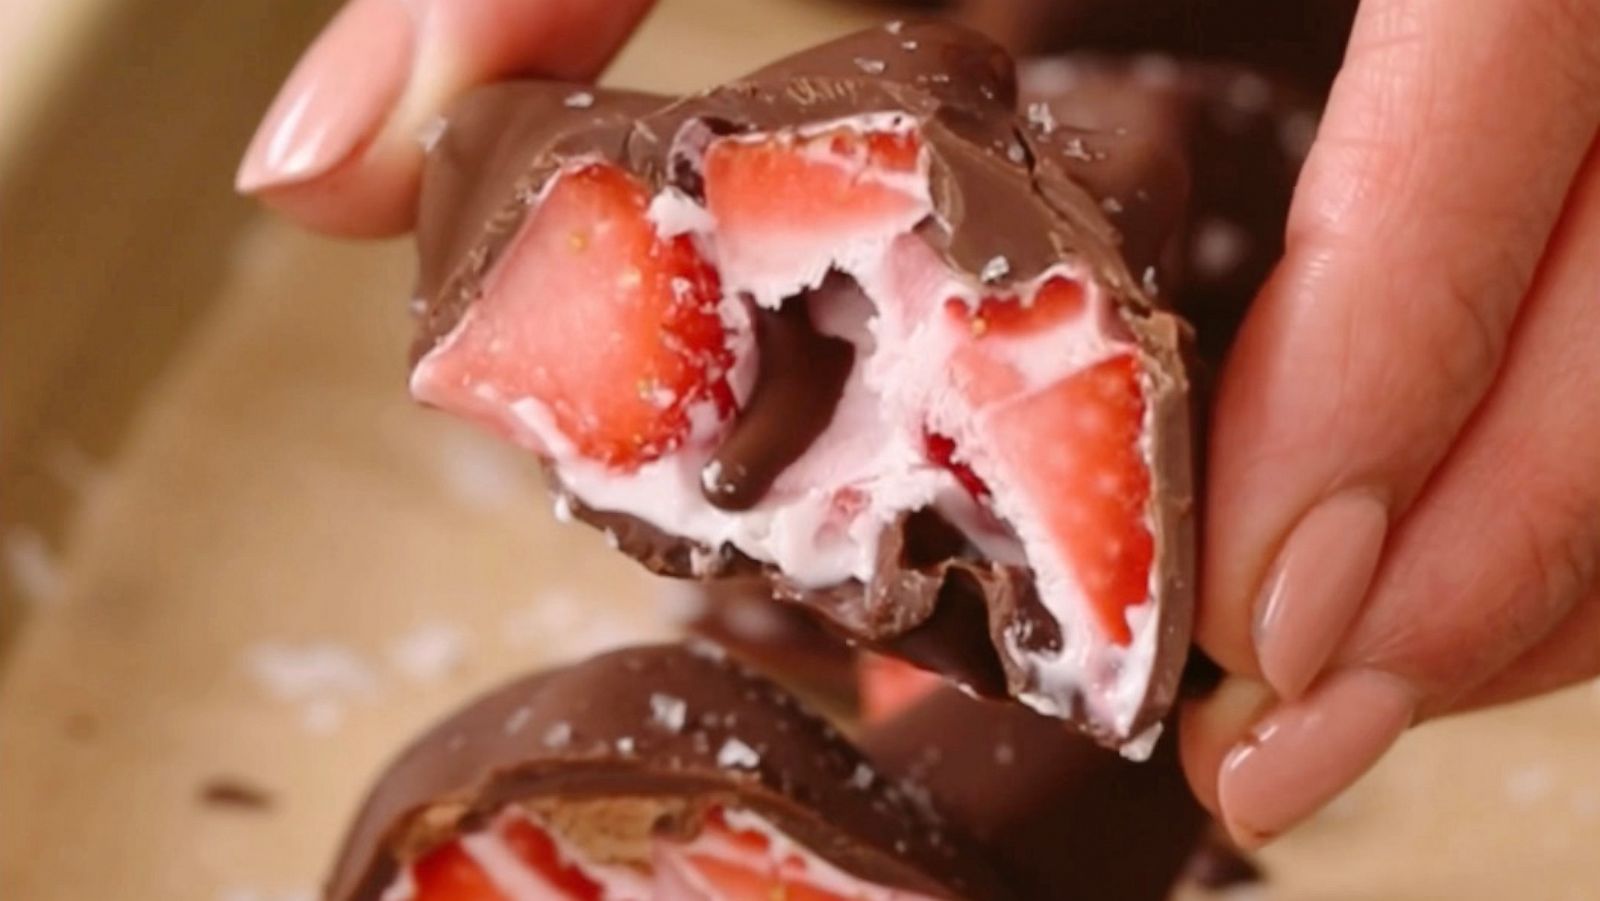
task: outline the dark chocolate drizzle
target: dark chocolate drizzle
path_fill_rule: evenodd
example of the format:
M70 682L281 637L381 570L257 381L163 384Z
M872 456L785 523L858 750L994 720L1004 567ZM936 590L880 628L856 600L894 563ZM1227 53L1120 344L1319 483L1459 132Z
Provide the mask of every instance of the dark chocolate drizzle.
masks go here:
M830 422L854 363L854 348L849 341L821 334L812 323L808 307L809 293L785 300L779 310L754 310L757 373L751 393L702 473L703 496L712 504L727 511L749 510L762 499L783 471L806 451ZM859 290L848 277L831 273L818 292Z

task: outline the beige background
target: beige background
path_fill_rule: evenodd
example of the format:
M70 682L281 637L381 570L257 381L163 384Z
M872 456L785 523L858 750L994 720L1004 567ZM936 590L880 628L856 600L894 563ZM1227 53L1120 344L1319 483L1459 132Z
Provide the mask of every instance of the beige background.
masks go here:
M0 156L0 447L10 645L0 685L0 896L10 901L109 899L276 901L309 897L362 786L400 740L466 693L539 663L662 632L660 602L671 593L610 554L590 532L555 525L528 462L407 403L402 387L410 256L404 244L354 246L305 236L228 196L230 169L271 89L328 5L252 2L197 4L150 0L112 5L55 34L64 41L58 80L29 83L36 116L11 120ZM1589 685L1538 703L1426 727L1326 814L1266 854L1275 877L1262 896L1285 899L1600 899L1600 686ZM846 27L857 13L816 1L665 0L610 80L660 89L697 86ZM261 792L263 805L206 801L217 785Z

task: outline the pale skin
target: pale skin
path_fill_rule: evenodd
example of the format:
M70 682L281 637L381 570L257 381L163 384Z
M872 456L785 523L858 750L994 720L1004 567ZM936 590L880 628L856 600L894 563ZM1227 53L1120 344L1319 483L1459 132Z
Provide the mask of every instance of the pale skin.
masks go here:
M1182 711L1180 742L1192 786L1241 842L1256 846L1290 829L1359 777L1409 728L1430 718L1545 693L1600 673L1600 0L1364 0L1329 106L1296 194L1283 262L1256 301L1221 378L1212 426L1199 643L1229 673L1218 692ZM416 136L447 102L473 85L517 74L586 80L602 69L646 11L649 0L352 0L302 59L260 129L239 174L239 188L303 225L335 235L384 236L411 228L421 155Z

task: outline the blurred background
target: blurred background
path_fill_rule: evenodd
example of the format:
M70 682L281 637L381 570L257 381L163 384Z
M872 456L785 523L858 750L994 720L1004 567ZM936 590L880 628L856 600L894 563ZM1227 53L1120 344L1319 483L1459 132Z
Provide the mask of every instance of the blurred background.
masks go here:
M353 244L311 237L265 215L231 193L233 167L281 78L337 4L323 0L5 0L0 6L0 588L0 896L17 901L80 899L280 901L310 899L361 789L408 735L465 694L536 665L667 632L663 613L683 597L642 575L586 530L556 526L531 462L409 403L403 387L411 258L407 243ZM1600 898L1600 686L1588 685L1533 704L1428 726L1317 820L1264 854L1271 876L1251 896L1288 899ZM693 89L874 19L877 8L818 0L664 0L605 80L664 92Z

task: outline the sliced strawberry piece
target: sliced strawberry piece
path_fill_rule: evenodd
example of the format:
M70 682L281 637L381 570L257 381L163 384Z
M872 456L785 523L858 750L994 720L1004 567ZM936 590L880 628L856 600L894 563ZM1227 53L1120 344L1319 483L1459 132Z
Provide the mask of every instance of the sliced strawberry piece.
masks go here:
M953 473L962 486L975 497L981 499L988 497L989 488L969 465L955 458L956 448L955 441L947 436L929 431L924 431L924 450L930 460Z
M484 870L468 855L458 842L452 842L430 850L412 865L412 877L415 888L414 901L511 901L495 885Z
M512 242L479 301L470 308L456 331L420 364L422 399L514 434L524 425L512 406L525 397L539 401L560 433L585 457L627 470L654 459L680 445L690 428L690 407L710 400L724 416L734 405L724 375L733 360L716 306L721 296L715 271L699 257L689 237L659 238L646 214L649 197L642 185L618 167L591 163L559 174Z
M717 224L719 253L724 270L730 277L792 274L827 261L839 249L862 237L889 237L910 227L927 211L925 188L914 179L921 169L921 141L914 132L864 132L841 128L806 137L783 133L756 140L725 138L711 144L702 163L707 207Z
M1078 283L1057 276L1045 282L1027 302L1010 296L985 298L975 310L970 310L963 301L950 300L946 306L954 314L966 320L975 336L1026 337L1055 328L1081 316L1087 308L1082 288Z
M868 724L884 721L911 706L940 684L939 676L894 658L873 654L862 655L858 670L858 683L863 719Z
M707 884L716 890L718 898L724 901L849 901L846 897L821 889L806 881L762 871L722 858L705 855L687 855L687 862Z
M1093 365L1042 390L997 407L982 418L980 427L998 470L991 480L1016 492L1070 568L1105 634L1121 645L1132 640L1125 610L1146 600L1155 545L1146 520L1152 481L1139 444L1146 406L1136 357L1125 353Z
M916 201L900 182L884 177L913 175L918 171L920 142L914 133L862 133L846 127L808 137L781 134L757 140L722 139L709 146L703 164L708 207L722 231L804 226L826 231L897 216L910 210Z
M719 809L707 814L698 841L707 841L716 848L716 853L698 853L692 850L677 854L678 858L717 891L719 899L730 901L847 901L842 897L815 887L806 877L806 861L798 857L787 857L781 861L773 859L771 843L765 835L755 831L735 829L727 824Z
M1082 287L1076 282L1057 277L1046 281L1027 302L1008 296L986 298L975 309L957 298L945 303L945 313L969 332L971 339L957 346L952 355L951 368L955 386L972 405L980 407L1012 398L1028 390L1028 380L1012 361L1013 350L1005 346L1008 340L1028 338L1057 329L1084 315L1087 306Z
M496 826L497 831L511 851L537 874L542 881L562 893L562 897L577 901L598 901L603 895L602 886L588 877L582 870L563 860L553 840L535 824L521 817L506 817Z

